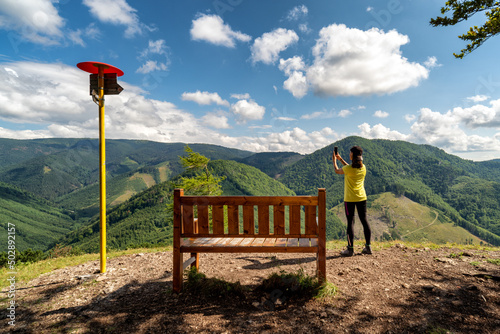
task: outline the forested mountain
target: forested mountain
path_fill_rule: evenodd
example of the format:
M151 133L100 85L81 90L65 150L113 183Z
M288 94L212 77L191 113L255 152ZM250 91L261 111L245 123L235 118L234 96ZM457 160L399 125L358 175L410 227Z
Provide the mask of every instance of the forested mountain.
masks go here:
M265 152L261 153L257 153L245 158L239 160L239 162L255 167L268 175L273 178L278 178L283 172L286 167L298 161L304 157L304 155L298 153L292 152Z
M27 140L4 140L0 141L5 151L1 153L5 155L12 154L7 163L3 163L0 172L0 180L36 194L47 199L56 200L60 197L89 185L95 184L98 180L99 167L98 140L90 139L60 139L33 141ZM160 143L147 141L129 140L106 140L106 170L108 179L126 173L146 167L153 167L162 163L170 163L169 167L174 176L183 170L178 161L178 156L183 154L185 143ZM197 152L206 156L211 159L222 159L226 160L239 159L249 156L250 152L205 144L194 144L190 146ZM25 158L19 151L28 151Z
M332 162L333 147L338 145L340 154L348 161L350 146L359 145L364 149L364 162L368 169L366 187L368 194L374 196L390 192L431 208L431 212L439 212L439 217L463 227L481 239L500 246L500 160L477 162L465 160L428 145L417 145L402 141L370 140L357 137L349 137L307 155L286 152L276 153L252 153L213 145L197 144L189 145L193 150L211 159L209 166L215 175L227 177L222 183L223 195L267 195L316 194L318 188L327 188L327 233L330 238L344 237L345 229L338 216L331 209L343 201L343 177L334 173ZM0 214L3 222L15 222L20 240L19 247L43 249L76 226L86 224L69 234L63 242L91 250L98 245L95 240L98 229L97 205L98 201L98 141L85 139L7 140L3 138L0 142L4 159L0 165L0 179L9 184L2 185L0 193ZM171 218L165 210L166 202L172 191L171 181L183 171L178 158L184 155L185 143L166 144L145 141L107 140L108 239L110 247L122 248L132 244L167 242L171 236Z
M120 249L145 243L170 243L172 238L172 213L167 209L167 205L171 200L173 186L176 182L175 178L170 182L165 182L154 186L134 196L128 201L109 210L107 217L107 235L108 247ZM289 190L282 184L253 167L233 161L225 160L215 160L208 164L214 175L226 177L222 185L223 195L294 195L293 191ZM60 241L64 244L78 247L85 251L97 251L99 246L99 220L96 216L90 223L70 233ZM183 175L189 176L189 171Z
M56 208L54 204L39 198L27 192L9 185L0 182L0 234L5 237L5 242L3 242L0 251L7 251L7 232L9 227L14 227L15 246L18 251L22 251L29 248L36 249L45 250L55 241L66 234L73 228L74 221L60 209Z
M484 163L472 162L446 153L442 150L426 145L417 145L402 141L370 140L358 137L349 137L313 153L287 168L279 180L298 194L313 194L316 188L322 186L327 188L327 207L335 206L343 200L343 177L335 174L332 163L333 146L338 146L340 154L349 162L349 148L357 144L364 149L364 161L368 170L365 185L368 194L377 194L389 191L397 195L404 195L418 203L439 209L458 224L477 236L496 245L500 244L500 184L494 176L487 179L484 178L497 162Z

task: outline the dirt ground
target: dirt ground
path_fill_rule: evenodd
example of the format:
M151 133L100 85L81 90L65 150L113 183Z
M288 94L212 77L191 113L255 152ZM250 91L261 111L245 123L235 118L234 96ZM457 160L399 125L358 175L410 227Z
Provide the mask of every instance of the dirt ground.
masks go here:
M181 294L171 293L172 252L142 253L111 259L107 262L108 273L98 274L100 264L96 261L47 273L19 287L17 293L16 325L12 327L7 325L5 308L1 310L1 331L17 333L500 333L500 266L490 259L500 259L500 252L477 250L462 251L450 248L434 249L415 249L398 244L390 248L375 250L374 255L361 255L358 248L354 257L340 258L338 250L327 252L327 279L339 288L337 296L329 299L287 300L279 290L269 294L249 292L244 296L207 298L202 295L194 295L185 289ZM305 254L201 254L200 271L210 277L216 277L232 282L238 281L252 289L273 272L296 272L301 268L308 274L315 275L315 257Z

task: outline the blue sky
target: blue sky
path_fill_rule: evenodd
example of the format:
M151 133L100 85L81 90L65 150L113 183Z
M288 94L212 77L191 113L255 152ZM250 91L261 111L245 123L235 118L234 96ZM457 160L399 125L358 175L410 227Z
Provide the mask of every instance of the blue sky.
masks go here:
M263 1L235 0L181 1L95 0L0 0L0 137L23 139L55 137L98 137L98 110L88 93L89 76L75 65L84 61L98 61L111 64L126 72L118 81L125 89L119 96L106 96L106 138L140 139L164 142L208 143L254 151L290 151L310 153L349 135L398 140L437 146L450 153L472 160L500 159L500 40L495 36L461 61L452 56L466 46L457 36L465 32L469 26L481 24L483 17L475 17L457 26L434 28L429 25L430 18L438 16L444 1L365 0L351 1L297 1L285 0Z

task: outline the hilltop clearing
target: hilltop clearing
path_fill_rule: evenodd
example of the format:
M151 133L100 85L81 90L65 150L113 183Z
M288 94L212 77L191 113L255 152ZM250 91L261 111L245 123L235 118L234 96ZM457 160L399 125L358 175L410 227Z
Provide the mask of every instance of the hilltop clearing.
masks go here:
M187 290L179 294L171 293L172 255L171 251L126 255L108 260L108 273L98 274L99 262L95 261L50 272L18 286L15 333L496 333L500 327L500 250L412 248L399 243L388 247L376 246L373 256L360 255L360 245L357 245L355 257L339 258L339 249L327 251L328 280L337 286L340 291L335 298L301 300L284 298L282 290L267 294L250 291L243 296L209 298L202 293L192 294ZM209 277L216 277L232 282L238 281L251 289L271 274L279 271L295 272L301 268L312 276L315 266L315 259L309 255L287 254L201 254L201 270ZM6 310L2 305L2 327L6 328Z

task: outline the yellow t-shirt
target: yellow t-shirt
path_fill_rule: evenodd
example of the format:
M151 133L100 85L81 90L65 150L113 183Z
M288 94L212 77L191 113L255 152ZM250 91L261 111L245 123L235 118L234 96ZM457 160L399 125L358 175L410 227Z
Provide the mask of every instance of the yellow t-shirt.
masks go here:
M350 165L345 165L342 169L344 172L344 202L358 202L366 200L367 198L364 186L364 181L366 174L366 168L364 165L360 168L354 168Z

